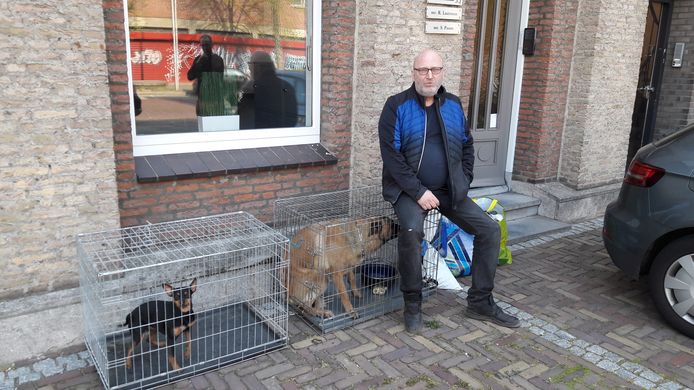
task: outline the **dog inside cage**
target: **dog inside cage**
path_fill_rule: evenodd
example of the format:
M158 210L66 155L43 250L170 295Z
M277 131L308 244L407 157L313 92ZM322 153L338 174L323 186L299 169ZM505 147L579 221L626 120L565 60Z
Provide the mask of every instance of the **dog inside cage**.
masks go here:
M330 220L310 225L298 231L291 240L289 297L292 302L311 315L327 318L336 316L333 312L325 307L325 298L338 297L344 313L356 319L358 315L350 300L350 295L355 299L363 299L362 289L356 279L356 271L366 256L374 253L387 242L397 237L398 225L394 220L388 217L372 217L352 220ZM336 293L326 297L328 286L328 279L332 280Z
M167 348L169 367L174 370L180 370L180 366L174 355L174 344L177 339L182 336L186 339L184 358L191 359L191 330L195 322L195 316L192 306L192 296L197 288L197 279L193 279L190 286L175 289L168 283L163 285L165 292L173 300L169 301L147 301L139 306L126 316L125 325L130 328L131 338L131 344L126 355L126 368L132 368L132 358L134 350L143 340L147 339L153 348ZM163 345L160 340L159 335L164 335L165 339Z
M144 388L168 383L258 355L285 346L288 338L287 284L288 239L248 214L241 212L201 218L163 223L80 236L78 240L86 343L105 387L111 389Z
M335 330L399 309L402 305L397 266L397 239L399 226L391 205L384 201L378 188L367 187L357 189L283 199L276 201L274 227L290 238L289 299L291 304L311 325L324 332ZM431 282L435 280L435 264L423 263L423 274L425 278L425 294L430 293L436 287Z

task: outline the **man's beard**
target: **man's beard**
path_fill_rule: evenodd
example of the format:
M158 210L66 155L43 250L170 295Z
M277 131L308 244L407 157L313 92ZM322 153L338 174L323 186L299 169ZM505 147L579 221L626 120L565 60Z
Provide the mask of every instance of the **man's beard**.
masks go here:
M428 88L430 87L426 87L417 83L415 83L415 88L418 94L425 97L430 97L435 96L438 91L440 87L440 85L431 87L431 89Z

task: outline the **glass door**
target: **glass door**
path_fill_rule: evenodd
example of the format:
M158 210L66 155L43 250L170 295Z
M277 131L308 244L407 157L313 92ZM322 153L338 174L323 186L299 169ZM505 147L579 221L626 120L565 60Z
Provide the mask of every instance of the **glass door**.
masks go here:
M476 154L474 187L500 185L505 184L504 174L510 129L512 99L515 82L515 73L520 23L521 1L499 0L481 0L478 7L475 75L468 116L469 125L475 141L475 150Z

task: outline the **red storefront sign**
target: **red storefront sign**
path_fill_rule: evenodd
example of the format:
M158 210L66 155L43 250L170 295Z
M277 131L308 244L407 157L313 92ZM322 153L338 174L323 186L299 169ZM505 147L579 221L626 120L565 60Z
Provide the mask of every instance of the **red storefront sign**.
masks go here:
M162 81L169 83L175 82L175 72L176 66L173 35L169 33L135 31L130 33L130 53L133 80ZM275 45L274 39L243 37L209 34L213 41L213 51L221 56L225 62L225 67L238 70L247 74L247 62L253 52L262 51L272 53ZM201 53L199 42L202 34L178 34L179 83L189 83L186 75L196 55ZM282 40L281 44L284 69L304 69L305 61L305 42L301 40Z

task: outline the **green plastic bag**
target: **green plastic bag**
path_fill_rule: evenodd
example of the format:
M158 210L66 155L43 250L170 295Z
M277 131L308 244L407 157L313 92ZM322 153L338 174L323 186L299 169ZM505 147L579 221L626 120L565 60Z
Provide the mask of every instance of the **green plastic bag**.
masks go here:
M500 250L498 262L499 265L512 264L512 254L506 245L508 238L508 231L504 207L500 204L499 204L497 199L486 197L482 197L480 198L473 198L473 201L489 215L493 219L499 224L501 233Z

